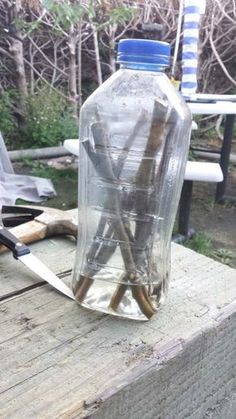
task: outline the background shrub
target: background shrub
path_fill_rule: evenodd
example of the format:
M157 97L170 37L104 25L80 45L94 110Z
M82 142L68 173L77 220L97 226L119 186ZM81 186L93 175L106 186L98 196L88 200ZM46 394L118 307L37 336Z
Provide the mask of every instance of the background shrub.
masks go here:
M17 121L14 114L14 107L13 103L14 99L14 91L9 90L11 91L8 91L4 92L0 98L0 130L7 144L9 144L13 142L17 129Z
M26 101L26 113L25 122L22 128L21 144L19 144L20 147L24 146L25 148L44 147L56 146L62 142L67 138L78 138L78 130L77 123L67 102L61 95L54 90L49 90L44 88L33 95L29 96Z

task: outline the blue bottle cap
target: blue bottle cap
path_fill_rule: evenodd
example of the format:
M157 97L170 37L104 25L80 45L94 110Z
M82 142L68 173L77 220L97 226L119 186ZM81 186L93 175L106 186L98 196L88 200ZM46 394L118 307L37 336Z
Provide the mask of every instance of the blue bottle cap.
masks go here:
M117 63L125 65L129 63L140 65L139 64L155 65L164 68L168 67L170 64L170 45L165 42L151 40L137 39L125 39L120 41L119 42L118 46Z

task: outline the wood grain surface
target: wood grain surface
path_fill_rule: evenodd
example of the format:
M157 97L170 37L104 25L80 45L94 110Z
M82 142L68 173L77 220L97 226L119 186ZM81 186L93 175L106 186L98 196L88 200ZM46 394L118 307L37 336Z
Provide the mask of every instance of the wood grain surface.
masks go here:
M172 244L172 279L167 302L152 320L140 323L116 318L84 309L46 285L40 286L40 282L9 255L1 255L0 260L1 295L3 299L0 303L0 418L57 418L142 419L204 418L235 419L236 404L236 271L179 245ZM66 273L72 268L75 254L75 243L62 238L38 242L32 246L32 251L70 283L71 275ZM7 297L9 292L16 290L15 296ZM34 284L35 288L24 290L30 284Z

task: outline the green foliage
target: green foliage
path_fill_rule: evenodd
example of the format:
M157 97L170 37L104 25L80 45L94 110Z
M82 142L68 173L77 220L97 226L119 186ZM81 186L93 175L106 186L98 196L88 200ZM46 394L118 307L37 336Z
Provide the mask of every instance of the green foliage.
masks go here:
M77 23L80 18L85 14L85 11L84 7L77 4L74 4L67 0L62 1L58 2L53 0L44 0L43 3L46 8L54 15L55 23L63 28L64 30L68 30L71 25L72 24Z
M213 249L213 247L211 239L201 232L199 232L190 239L185 240L183 243L184 246L189 248L193 250L206 256L211 256Z
M196 154L195 156L194 150L190 149L189 148L188 160L191 161L197 161Z
M129 22L132 19L134 10L130 7L125 6L121 6L111 10L109 18L109 23L111 24L115 24L125 26L125 24Z
M14 114L13 107L14 91L10 91L8 92L6 91L0 98L0 130L6 141L7 142L9 142L16 130L17 124Z
M72 111L66 100L60 94L53 90L43 89L25 99L24 120L22 124L22 118L18 121L15 115L19 113L16 108L17 98L17 93L13 90L6 91L0 98L0 130L8 147L15 148L31 148L56 146L67 138L74 138L78 137L78 131L77 122L73 116ZM22 125L19 126L19 121Z
M228 250L229 249L219 248L221 249L216 249L213 253L213 258L220 261L220 262L230 266L232 266L233 255L232 251Z
M56 168L47 166L46 164L39 160L27 159L23 159L22 162L23 167L30 169L30 173L35 176L51 179L53 182L58 183L70 181L72 185L73 184L76 184L78 179L77 171L73 169L69 168L57 169Z
M67 138L74 138L78 136L78 130L76 122L66 101L60 94L52 90L50 91L44 89L33 95L29 96L26 103L26 118L25 123L22 129L21 146L33 148L38 147L56 146L62 141Z
M189 248L208 257L210 257L218 261L227 265L231 266L233 257L233 253L230 250L222 248L215 248L210 238L205 234L201 232L199 232L190 239L185 240L183 243L184 246Z
M77 170L72 169L71 167L67 167L59 169L53 167L49 167L44 161L28 159L24 159L22 162L24 169L23 173L27 173L27 174L41 177L51 179L57 192L57 196L49 199L46 204L47 206L55 208L63 208L64 210L73 208L77 207L77 199L78 177ZM19 205L29 205L29 203L19 199L15 202ZM37 205L45 205L45 201Z
M33 31L38 29L40 27L41 23L41 21L40 20L36 20L31 22L26 22L28 21L19 18L14 20L15 27L21 30L24 30L25 33L27 33L27 35L30 35Z
M90 19L94 19L96 16L96 14L94 2L93 0L90 0L88 4L86 5L86 9L87 15Z

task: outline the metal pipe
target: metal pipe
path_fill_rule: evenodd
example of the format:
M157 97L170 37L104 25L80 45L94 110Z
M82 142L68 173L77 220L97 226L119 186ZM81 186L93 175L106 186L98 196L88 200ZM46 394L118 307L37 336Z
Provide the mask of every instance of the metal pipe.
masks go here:
M40 159L44 159L57 157L66 156L70 155L71 153L62 146L57 146L59 147L49 147L38 149L30 149L20 150L8 151L8 153L9 157L12 162L17 161L24 159L31 159L35 160Z

